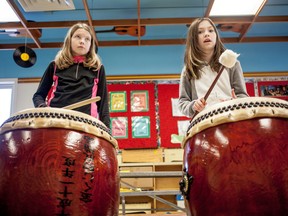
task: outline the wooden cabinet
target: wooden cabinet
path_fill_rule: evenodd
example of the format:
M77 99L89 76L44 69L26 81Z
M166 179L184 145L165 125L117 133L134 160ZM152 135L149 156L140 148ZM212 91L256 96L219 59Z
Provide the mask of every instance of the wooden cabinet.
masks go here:
M121 182L120 199L121 197L121 208L125 213L131 212L129 207L133 206L140 206L146 203L146 206L151 206L149 213L163 212L167 212L186 211L178 207L177 204L176 195L182 193L179 190L179 181L181 180L182 172L182 162L163 162L159 163L120 163L119 166ZM147 210L138 208L138 210L133 210L133 212L147 212ZM123 214L119 211L119 215Z

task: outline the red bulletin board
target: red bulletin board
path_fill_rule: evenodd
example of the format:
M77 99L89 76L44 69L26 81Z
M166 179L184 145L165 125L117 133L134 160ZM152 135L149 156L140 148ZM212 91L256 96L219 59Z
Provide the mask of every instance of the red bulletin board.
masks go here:
M246 87L248 95L251 97L255 96L255 90L254 83L252 82L246 82Z
M157 139L156 122L155 99L155 83L139 83L141 84L129 83L119 84L108 83L108 87L110 107L110 117L111 119L119 117L123 117L127 119L127 136L120 138L116 138L120 149L153 148L157 148ZM132 118L139 117L143 117L150 120L150 126L149 137L137 137L133 136L132 125ZM134 107L131 107L131 98L135 92L146 93L148 92L147 97L147 108L142 111L133 112ZM126 100L125 109L121 110L118 112L111 112L111 95L118 92L126 94Z
M172 104L171 99L174 98L179 98L179 84L158 84L158 89L159 111L160 131L161 143L161 147L166 148L181 148L181 144L171 142L171 135L174 134L178 134L178 130L177 121L182 120L190 120L189 118L185 117L173 116L172 113Z

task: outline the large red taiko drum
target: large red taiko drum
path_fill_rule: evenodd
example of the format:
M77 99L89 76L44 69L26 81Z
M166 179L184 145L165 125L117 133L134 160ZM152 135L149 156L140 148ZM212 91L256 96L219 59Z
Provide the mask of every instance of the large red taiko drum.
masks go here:
M262 216L266 215L273 216L281 216L288 215L288 102L280 99L259 97L251 97L228 101L209 107L201 112L192 120L185 138L181 144L184 149L183 162L183 177L180 183L180 188L185 197L186 206L190 215L197 216Z
M110 135L109 131L102 122L88 115L79 112L57 108L37 108L24 110L12 116L2 124L0 131L0 215L11 216L25 215L34 216L70 215L81 216L111 216L118 215L119 203L119 173L116 150L118 146L117 141Z

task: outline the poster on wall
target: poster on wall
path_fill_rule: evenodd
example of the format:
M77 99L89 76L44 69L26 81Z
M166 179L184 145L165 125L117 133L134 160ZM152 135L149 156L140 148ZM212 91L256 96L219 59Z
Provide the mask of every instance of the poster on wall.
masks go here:
M178 98L171 98L172 110L172 116L177 117L184 117L184 116L180 111L178 108Z
M268 97L273 97L281 99L288 100L288 81L258 81L258 92L259 96Z
M179 120L177 121L178 133L175 134L171 134L171 143L176 144L181 144L183 141L187 133L187 130L190 124L190 121L188 120Z
M187 131L188 128L190 124L190 120L181 120L177 122L178 130L178 134L184 137L186 135Z
M114 138L119 139L128 138L128 124L127 117L117 117L113 118L110 118L111 121L110 122L111 133Z
M117 91L115 92L111 92L109 93L110 101L110 112L125 112L127 111L126 92L124 91Z
M137 117L132 117L132 138L150 138L150 120L149 116L135 116Z
M149 104L148 95L148 91L131 91L131 111L134 112L138 112L149 111Z

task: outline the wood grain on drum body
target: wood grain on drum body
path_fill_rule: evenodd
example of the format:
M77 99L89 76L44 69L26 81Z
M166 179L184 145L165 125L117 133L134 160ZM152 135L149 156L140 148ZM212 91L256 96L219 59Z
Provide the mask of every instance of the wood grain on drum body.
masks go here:
M79 130L74 130L72 125L65 127L49 127L46 125L41 128L41 121L37 120L45 117L36 117L31 113L31 118L34 118L37 128L28 127L23 123L9 130L7 125L2 125L5 130L1 130L0 139L0 211L1 215L38 215L78 215L82 216L95 215L118 215L119 201L119 176L118 165L115 146L106 139L108 136L97 137L94 134ZM69 119L62 119L68 126L69 124ZM99 129L99 134L106 132ZM12 125L13 119L7 124ZM32 111L38 112L38 108ZM76 112L71 112L70 116L74 114ZM29 121L29 116L25 121Z
M184 162L183 166L187 173L194 178L189 190L189 208L193 216L211 215L215 216L222 215L237 216L268 215L273 216L288 215L288 165L287 161L288 155L288 105L287 101L267 99L271 105L263 108L260 102L258 117L239 119L231 121L228 118L226 123L221 120L221 124L212 125L203 128L198 132L186 139L184 147ZM251 98L246 101L248 103L257 101L265 103L266 99ZM248 112L249 117L249 107L243 109ZM281 102L281 106L275 105ZM201 125L201 121L195 126ZM234 111L230 111L232 116Z
M207 108L197 115L197 116L191 123L188 129L187 135L182 143L182 148L186 143L187 139L207 128L230 122L235 122L250 119L269 116L268 117L288 118L288 102L286 101L274 98L265 98L265 99L258 97L251 97L249 98L245 98L235 99L230 101L226 101L212 106Z

